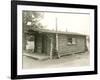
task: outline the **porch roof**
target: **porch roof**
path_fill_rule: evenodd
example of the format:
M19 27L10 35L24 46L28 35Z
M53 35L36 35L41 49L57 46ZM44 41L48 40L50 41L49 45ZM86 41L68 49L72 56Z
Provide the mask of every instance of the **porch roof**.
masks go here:
M56 34L60 34L73 35L86 36L87 36L87 35L74 32L70 32L58 31L45 29L39 29L35 28L37 29L32 29L32 31L35 31L41 33L49 33Z

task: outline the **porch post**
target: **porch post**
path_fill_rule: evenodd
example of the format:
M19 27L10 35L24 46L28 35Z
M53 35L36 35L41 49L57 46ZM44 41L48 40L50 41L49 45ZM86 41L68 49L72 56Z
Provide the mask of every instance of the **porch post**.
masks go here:
M56 49L58 52L58 34L56 34Z
M52 55L53 45L53 41L54 40L50 39L50 59L53 59Z
M56 49L59 59L60 57L60 56L58 52L58 34L56 32Z

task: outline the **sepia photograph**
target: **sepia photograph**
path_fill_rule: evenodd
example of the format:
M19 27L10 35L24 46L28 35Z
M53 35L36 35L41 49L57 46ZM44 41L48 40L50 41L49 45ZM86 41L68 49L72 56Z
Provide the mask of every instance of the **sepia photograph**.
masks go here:
M64 12L45 12L31 11L23 10L22 13L23 30L22 37L23 35L22 41L23 51L23 69L38 68L50 68L69 67L88 66L90 65L90 51L89 53L90 49L89 50L90 43L89 36L90 36L89 32L90 24L90 17L89 13L84 13Z
M97 6L91 5L85 5L71 4L51 3L38 2L22 1L12 1L12 24L11 29L12 33L12 46L11 59L12 63L11 66L12 78L27 78L52 77L63 76L80 75L93 74L97 74L97 46L96 40L97 38L97 15Z

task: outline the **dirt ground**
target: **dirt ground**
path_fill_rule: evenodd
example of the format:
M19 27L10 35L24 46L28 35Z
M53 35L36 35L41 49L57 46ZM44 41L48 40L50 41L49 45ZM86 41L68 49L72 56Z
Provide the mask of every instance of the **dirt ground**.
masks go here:
M23 56L23 69L27 69L38 68L53 68L57 67L55 68L64 67L72 67L85 66L89 66L90 62L89 60L90 60L89 56L89 52L84 52L86 53L81 53L69 55L61 57L59 58L61 59L55 59L49 60L51 59L45 60L36 60L32 58L25 56Z

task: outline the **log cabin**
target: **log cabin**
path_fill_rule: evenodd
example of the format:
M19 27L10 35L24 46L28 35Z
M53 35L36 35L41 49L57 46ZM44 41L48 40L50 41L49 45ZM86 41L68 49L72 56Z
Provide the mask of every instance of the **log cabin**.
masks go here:
M33 42L34 40L34 52L32 53L43 54L50 56L50 58L52 58L56 56L56 59L58 56L58 58L65 55L84 52L87 50L86 41L86 35L80 34L81 33L67 32L58 31L43 29L35 29L31 30L27 30L29 31L27 32L26 33L28 37L30 35L34 37ZM31 31L31 35L30 33Z

